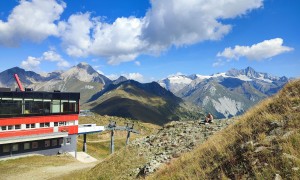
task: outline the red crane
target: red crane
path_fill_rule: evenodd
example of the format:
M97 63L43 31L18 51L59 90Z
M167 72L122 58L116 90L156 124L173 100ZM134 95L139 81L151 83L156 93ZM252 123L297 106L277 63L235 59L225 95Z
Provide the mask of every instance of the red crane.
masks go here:
M23 91L24 91L24 89L19 78L17 74L14 74L14 77L17 83L20 90Z

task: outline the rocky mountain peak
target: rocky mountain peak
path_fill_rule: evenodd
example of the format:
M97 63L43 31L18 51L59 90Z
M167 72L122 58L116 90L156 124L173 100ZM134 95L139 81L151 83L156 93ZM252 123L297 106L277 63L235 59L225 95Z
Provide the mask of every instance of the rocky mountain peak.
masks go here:
M255 78L259 78L260 77L259 73L254 70L253 68L249 67L245 68L247 69L241 70L241 72L242 74L248 76L246 77Z
M81 69L84 70L89 74L97 73L97 71L93 69L90 65L84 62L79 63L76 67L77 69Z

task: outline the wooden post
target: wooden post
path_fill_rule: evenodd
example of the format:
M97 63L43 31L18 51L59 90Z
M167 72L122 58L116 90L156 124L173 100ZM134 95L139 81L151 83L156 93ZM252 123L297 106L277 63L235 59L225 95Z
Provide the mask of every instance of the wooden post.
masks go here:
M128 131L126 142L126 147L128 145L130 136L130 131Z
M84 134L84 135L83 139L84 137L83 148L83 152L87 152L86 138L86 134Z
M111 147L110 146L111 154L114 153L114 130L111 130L111 141L110 145Z

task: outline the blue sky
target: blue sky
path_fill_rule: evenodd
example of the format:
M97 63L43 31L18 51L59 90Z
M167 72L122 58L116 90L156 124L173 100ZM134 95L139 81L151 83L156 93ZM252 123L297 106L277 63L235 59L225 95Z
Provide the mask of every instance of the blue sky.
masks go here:
M250 66L260 72L267 72L277 76L300 77L300 34L300 10L300 0L233 0L229 1L207 0L134 0L126 1L122 0L100 1L91 0L77 1L67 0L63 1L47 0L27 0L17 1L5 0L0 2L0 71L17 66L39 72L51 72L59 69L63 70L82 62L87 62L97 70L110 78L114 78L122 75L145 82L164 78L172 74L200 74L207 75L219 72L223 72L233 68L241 69Z

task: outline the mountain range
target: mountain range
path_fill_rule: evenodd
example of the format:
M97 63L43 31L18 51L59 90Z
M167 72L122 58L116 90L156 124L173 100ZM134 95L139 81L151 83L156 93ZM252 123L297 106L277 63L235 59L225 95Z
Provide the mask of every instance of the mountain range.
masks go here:
M18 74L22 83L25 87L32 88L36 91L51 91L55 90L81 93L81 104L82 108L88 108L100 114L112 115L132 118L161 125L172 120L195 119L203 118L204 112L210 112L218 118L227 118L244 113L248 109L263 99L274 94L284 86L289 80L288 78L272 76L266 73L259 73L250 67L240 70L232 69L224 73L219 73L208 76L193 74L188 76L182 75L174 75L157 82L145 83L129 80L122 76L116 80L112 80L94 70L88 63L80 63L65 71L57 71L46 74L41 74L31 71L26 71L18 67L11 68L0 73L0 87L9 87L13 89L17 87L12 74Z
M206 76L195 74L189 76L181 75L174 75L159 81L159 84L179 97L187 101L202 107L206 112L210 112L219 118L227 118L241 114L254 105L263 99L276 93L290 80L286 77L277 77L264 73L256 72L252 67L248 67L242 70L232 69L224 73L219 73L208 76Z

